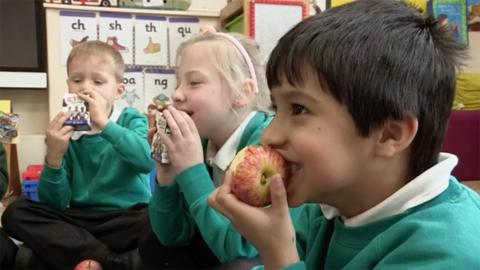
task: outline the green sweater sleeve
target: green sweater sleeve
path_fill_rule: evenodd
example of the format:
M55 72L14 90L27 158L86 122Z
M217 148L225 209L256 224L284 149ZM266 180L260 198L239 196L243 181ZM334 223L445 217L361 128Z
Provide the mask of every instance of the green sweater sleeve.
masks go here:
M50 168L47 163L41 173L38 189L40 201L46 205L59 210L64 210L70 205L100 209L121 209L129 207L132 203L147 202L150 196L150 191L148 187L148 174L153 167L153 163L149 155L150 149L146 138L147 126L146 118L134 109L128 108L123 110L116 123L110 121L100 134L88 135L76 141L70 140L60 168ZM103 182L99 186L99 180Z
M132 169L144 173L149 173L153 167L153 162L150 156L150 147L146 138L148 125L146 117L135 110L130 108L126 108L118 120L118 124L110 120L102 131L101 136L106 140L111 143L113 147L118 154L120 159L131 165ZM126 123L126 126L121 126L122 123Z
M174 245L181 245L187 243L191 238L193 234L195 226L198 228L203 238L212 251L221 262L225 262L242 257L253 257L258 255L257 249L244 238L235 230L228 219L209 206L207 200L209 195L215 188L213 181L207 169L206 165L203 163L188 168L176 176L175 185L168 187L172 189L179 189L176 193L181 199L175 197L164 187L156 190L152 199L150 212L153 229L163 244ZM246 129L242 138L239 149L247 145L258 144L261 132L271 119L259 114ZM170 198L171 202L176 202L175 206L170 207L170 214L158 210L162 207L167 208L163 204L168 204L158 197ZM151 216L156 214L156 218ZM184 213L177 212L182 210Z
M208 205L208 196L215 188L212 180L206 168L205 164L198 164L186 170L177 176L176 181L183 193L190 213L198 227L203 238L220 261L225 262L241 257L253 257L258 254L255 248L233 228L229 220Z
M300 270L307 269L303 261L299 261L299 262L292 264L281 269L284 270Z
M72 192L69 184L68 180L65 157L62 165L59 169L53 168L45 163L44 168L41 173L38 185L39 201L55 209L62 210L66 209L70 201Z
M174 183L169 186L156 186L149 204L149 216L152 229L157 237L164 246L181 246L187 244L189 240L193 237L195 230L195 225L183 201L183 197L180 192L177 183Z
M0 199L3 197L6 191L8 184L7 164L5 151L3 146L0 142Z
M208 196L215 187L204 163L192 166L177 175L175 184L165 187L157 187L150 203L149 212L153 230L162 244L170 246L179 246L187 244L191 239L194 234L195 226L198 226L200 232L205 241L220 261L225 262L241 257L252 257L258 254L256 249L241 236L238 232L234 230L229 220L209 206L207 200Z

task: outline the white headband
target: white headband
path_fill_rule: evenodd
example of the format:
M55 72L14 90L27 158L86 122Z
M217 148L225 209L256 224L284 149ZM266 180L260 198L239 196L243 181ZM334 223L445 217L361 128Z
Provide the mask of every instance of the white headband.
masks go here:
M255 93L258 93L258 86L257 79L254 68L253 63L249 55L245 49L239 41L235 38L227 33L217 32L213 26L209 25L205 26L200 30L202 34L206 33L210 33L214 35L218 35L223 37L232 43L234 46L240 53L244 59L248 67L251 78L254 82L255 86Z

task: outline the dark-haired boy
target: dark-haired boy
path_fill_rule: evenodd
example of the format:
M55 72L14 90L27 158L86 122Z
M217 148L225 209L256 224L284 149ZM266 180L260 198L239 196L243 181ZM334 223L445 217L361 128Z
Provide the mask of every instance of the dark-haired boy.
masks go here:
M263 143L278 150L289 163L290 175L283 185L278 175L271 180L272 208L255 208L239 202L230 191L230 175L226 176L225 183L209 197L210 204L229 217L236 228L258 248L267 269L371 269L375 268L396 269L480 269L480 199L476 193L459 183L450 173L458 161L456 156L439 152L445 132L455 90L455 74L462 52L447 29L399 1L368 0L356 2L332 9L301 22L284 36L272 53L267 68L267 76L277 114L262 138ZM304 203L315 203L306 205L300 218L291 223L287 206L297 206Z

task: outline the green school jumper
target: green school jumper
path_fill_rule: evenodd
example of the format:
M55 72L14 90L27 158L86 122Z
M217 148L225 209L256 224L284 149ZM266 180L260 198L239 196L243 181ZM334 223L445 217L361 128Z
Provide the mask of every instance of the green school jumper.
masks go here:
M102 132L94 135L85 135L77 140L70 140L67 151L64 156L61 169L57 169L46 166L42 172L38 188L41 202L55 209L63 210L69 207L87 208L104 211L126 209L138 203L148 203L151 196L149 181L149 174L153 167L153 163L150 157L150 148L146 137L147 131L147 120L144 115L132 108L126 108L122 112L116 123L110 120Z
M156 186L149 207L151 226L158 239L166 246L177 246L186 245L193 237L197 226L203 238L220 262L226 262L241 257L255 257L258 253L255 248L232 227L229 220L208 205L207 200L208 196L215 188L209 169L206 164L202 163L190 167L179 174L171 186ZM242 135L237 152L246 146L260 144L260 136L273 117L262 112L258 113L249 121ZM291 209L292 217L296 217L297 209Z
M480 269L480 199L475 192L458 183L456 179L452 177L446 190L433 199L399 214L357 227L346 227L338 216L330 220L324 217L318 204L310 204L304 207L299 219L294 223L297 234L297 248L302 261L284 268L289 270L298 269L403 269Z

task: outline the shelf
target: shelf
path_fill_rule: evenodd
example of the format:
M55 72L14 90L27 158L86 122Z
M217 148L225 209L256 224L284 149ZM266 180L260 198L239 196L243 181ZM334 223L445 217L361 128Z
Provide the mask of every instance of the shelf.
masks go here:
M64 4L60 4L44 3L44 7L47 9L75 10L82 11L112 12L119 13L125 13L146 14L168 16L185 16L206 17L217 18L221 15L219 11L205 10L188 10L184 11L174 10L156 9L138 8L130 8L110 7L90 6L82 5Z
M234 17L243 13L243 10L244 0L232 0L231 2L226 5L226 7L221 10L219 16L220 22L222 26L226 24L230 20L234 18Z

